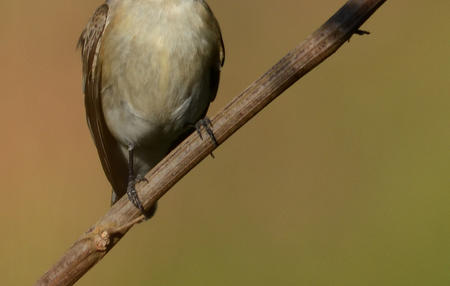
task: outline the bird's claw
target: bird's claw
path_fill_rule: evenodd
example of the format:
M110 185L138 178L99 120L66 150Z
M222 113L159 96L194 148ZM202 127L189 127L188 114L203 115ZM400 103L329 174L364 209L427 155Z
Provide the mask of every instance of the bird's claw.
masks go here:
M138 174L134 180L135 184L135 185L142 182L149 183L148 179L144 176L140 174Z
M195 126L197 133L202 140L203 140L203 138L201 132L201 128L204 127L207 133L212 141L214 145L214 147L218 147L218 143L212 130L212 124L209 118L207 117L204 118L199 120L195 125ZM211 152L210 154L212 158L215 158L214 154Z
M203 139L201 132L201 128L204 127L206 131L213 143L216 148L218 145L218 143L212 130L212 124L209 118L207 117L204 118L199 120L195 125L196 130L200 138Z
M139 198L135 187L136 181L137 178L129 178L129 180L127 188L127 195L129 199L133 204L136 208L138 208L145 217L147 217L145 210Z

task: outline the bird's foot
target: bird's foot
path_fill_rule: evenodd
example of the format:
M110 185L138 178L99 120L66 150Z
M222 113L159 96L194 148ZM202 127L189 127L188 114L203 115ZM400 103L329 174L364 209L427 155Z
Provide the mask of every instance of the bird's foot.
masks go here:
M207 117L204 118L199 120L195 125L195 126L197 133L202 140L203 140L201 129L202 127L205 128L205 129L207 133L214 145L214 147L218 147L218 143L212 130L212 124L209 118ZM211 151L211 155L214 159L215 158L213 153Z
M207 117L204 118L199 120L195 125L196 130L200 138L203 139L201 131L201 128L204 127L206 131L213 143L216 148L218 145L218 143L212 130L212 124L209 118Z
M139 198L135 187L137 180L140 180L136 177L137 178L130 177L128 181L127 192L128 197L135 207L139 209L143 215L147 218L147 215L143 206L142 203Z

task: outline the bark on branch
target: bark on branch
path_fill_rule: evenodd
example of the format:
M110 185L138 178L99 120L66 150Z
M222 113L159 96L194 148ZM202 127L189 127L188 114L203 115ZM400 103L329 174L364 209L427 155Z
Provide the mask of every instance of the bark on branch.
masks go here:
M310 71L333 53L354 34L364 34L359 28L386 0L350 0L323 25L297 47L291 51L262 76L253 83L243 92L232 100L225 108L212 118L213 130L219 144L221 144L243 125L301 77ZM125 195L98 221L85 233L80 237L54 266L37 281L36 285L72 285L111 250L114 246L131 227L143 219L138 208L137 210ZM208 136L202 136L208 140L201 140L198 135L193 133L177 147L162 161L145 176L150 183L138 185L138 194L147 210L176 183L202 160L210 154L215 148Z

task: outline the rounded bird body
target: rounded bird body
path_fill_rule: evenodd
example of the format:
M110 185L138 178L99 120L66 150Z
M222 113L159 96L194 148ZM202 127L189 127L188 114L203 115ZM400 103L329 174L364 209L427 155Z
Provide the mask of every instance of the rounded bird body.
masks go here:
M113 202L130 189L130 170L134 175L143 176L167 154L173 146L196 122L204 117L211 101L215 98L219 80L220 69L223 62L224 52L220 29L214 16L205 2L200 0L110 0L96 11L80 39L83 61L83 73L87 120L106 174L113 187Z

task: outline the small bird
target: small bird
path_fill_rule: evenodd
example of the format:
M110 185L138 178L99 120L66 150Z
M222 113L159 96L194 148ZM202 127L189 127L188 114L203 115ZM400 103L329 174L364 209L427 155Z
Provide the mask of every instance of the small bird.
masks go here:
M148 218L153 215L156 205L150 210L145 211L135 189L135 184L169 152L179 142L196 128L198 132L203 126L211 136L210 122L205 116L210 104L215 98L218 88L221 68L224 62L225 52L219 24L206 2L202 0L106 0L94 13L80 37L78 45L81 49L83 69L83 87L87 122L94 141L106 176L113 188L111 205L126 193L135 206L141 210Z

